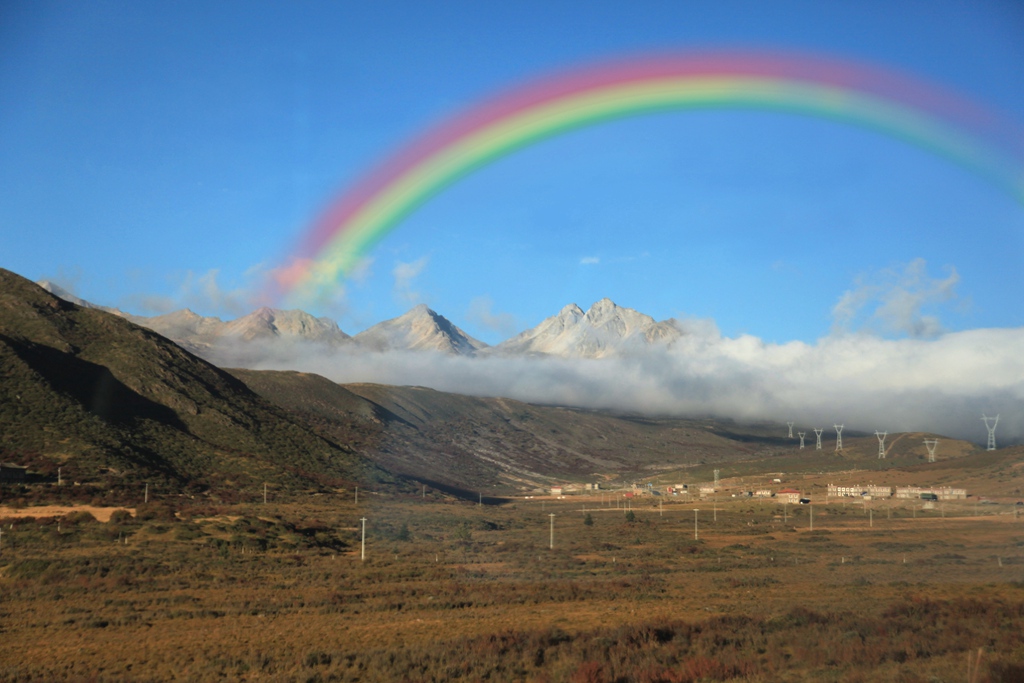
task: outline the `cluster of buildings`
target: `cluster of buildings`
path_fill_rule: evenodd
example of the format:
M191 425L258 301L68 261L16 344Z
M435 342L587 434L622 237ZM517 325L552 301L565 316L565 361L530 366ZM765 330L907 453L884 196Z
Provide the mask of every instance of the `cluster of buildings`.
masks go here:
M863 486L840 486L829 484L828 489L828 497L853 497L870 499L875 498L915 499L936 500L962 500L967 498L967 489L948 487L920 487L916 486L894 487L873 485Z
M557 496L561 496L569 494L575 494L581 491L589 492L602 490L600 483L586 483L584 484L575 484L555 485L550 488L550 495Z
M827 498L854 498L867 499L886 498L936 500L962 500L967 498L967 489L948 487L920 487L916 486L896 487L871 484L867 485L852 485L844 486L829 484L827 490ZM808 502L808 498L795 488L784 487L774 491L768 488L763 488L732 495L764 499L772 498L779 503L797 504ZM697 494L701 499L714 494L718 491L713 484L699 484L692 487L684 483L666 487L665 493L672 496ZM554 486L550 488L550 495L561 496L575 493L601 491L601 485L597 483L588 483L583 485L573 484ZM632 490L624 495L628 497L650 493L658 494L650 483L645 486L633 486ZM776 478L775 483L781 482Z

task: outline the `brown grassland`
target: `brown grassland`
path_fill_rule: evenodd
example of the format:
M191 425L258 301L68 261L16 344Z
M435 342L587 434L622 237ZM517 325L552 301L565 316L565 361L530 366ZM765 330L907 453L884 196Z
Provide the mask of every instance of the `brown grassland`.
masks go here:
M646 496L618 509L611 494L486 506L436 496L361 495L358 507L350 492L217 507L177 498L137 506L136 515L118 511L104 524L85 511L64 516L3 517L0 544L0 681L188 680L331 681L1003 681L1024 681L1024 518L1013 505L946 504L928 511L915 504L820 502L810 509L748 499L688 504ZM366 517L366 560L360 560L360 519ZM699 539L694 538L694 507L698 508Z

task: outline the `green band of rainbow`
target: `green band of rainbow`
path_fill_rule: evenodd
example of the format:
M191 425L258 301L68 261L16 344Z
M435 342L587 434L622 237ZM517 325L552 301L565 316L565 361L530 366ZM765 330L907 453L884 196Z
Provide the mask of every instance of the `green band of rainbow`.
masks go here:
M1024 175L1019 164L967 128L935 113L878 93L854 89L845 84L781 78L774 74L695 74L686 73L611 82L560 92L454 131L450 128L433 143L426 143L371 181L369 190L363 188L355 200L341 201L342 212L336 223L319 228L320 237L301 259L301 267L282 285L305 298L334 285L356 266L368 249L429 198L476 169L515 150L561 133L612 119L664 110L711 108L745 108L781 111L827 118L874 129L922 147L986 176L1024 203Z

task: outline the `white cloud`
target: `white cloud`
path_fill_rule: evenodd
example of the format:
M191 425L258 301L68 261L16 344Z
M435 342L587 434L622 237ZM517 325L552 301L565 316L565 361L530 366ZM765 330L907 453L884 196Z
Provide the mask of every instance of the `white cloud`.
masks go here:
M422 302L422 294L414 289L414 283L416 279L424 270L429 260L429 256L424 256L411 263L399 262L392 271L394 278L393 293L398 300L411 305Z
M187 307L202 314L232 318L248 313L261 304L256 294L264 280L265 270L259 264L247 270L243 275L241 284L225 287L219 282L220 272L217 268L200 274L188 270L179 278L174 295L148 294L138 294L127 297L120 305L133 313L146 314L161 314Z
M368 281L372 274L372 266L374 262L374 257L365 256L359 259L348 275L347 279L360 285L364 284Z
M958 297L955 290L960 278L955 268L948 266L948 275L944 279L929 277L925 259L917 258L904 266L901 270L888 269L874 274L864 274L856 278L854 288L845 292L833 309L834 331L848 331L860 323L868 329L879 327L880 331L901 334L916 338L930 338L941 334L943 328L937 316L925 313L923 309L948 302Z
M57 285L70 294L77 295L78 286L83 279L83 273L81 268L77 266L70 267L64 266L59 266L56 274L50 277L42 277L39 281L48 281Z
M496 313L492 311L494 305L492 300L487 296L475 298L470 302L466 317L470 321L483 327L507 337L512 336L518 330L514 315L507 313Z
M580 265L597 265L601 263L600 257L596 256L585 256L580 259Z
M189 273L182 287L181 298L189 307L228 313L233 316L243 315L252 310L254 304L250 288L238 287L231 289L225 289L217 282L220 273L218 269L213 269L199 276ZM250 276L255 271L249 271Z
M713 415L744 420L794 421L804 430L844 423L849 430L927 431L981 442L985 436L981 413L1001 413L998 436L1004 441L1024 439L1024 328L977 330L944 334L934 339L886 339L864 334L832 336L813 344L798 342L771 344L753 336L721 337L713 323L698 321L686 327L688 333L672 347L634 356L591 360L486 356L478 358L411 352L370 353L350 351L330 352L312 347L245 348L216 360L221 363L271 369L287 368L319 373L336 381L428 386L439 390L483 396L502 396L530 402L625 410L668 415Z

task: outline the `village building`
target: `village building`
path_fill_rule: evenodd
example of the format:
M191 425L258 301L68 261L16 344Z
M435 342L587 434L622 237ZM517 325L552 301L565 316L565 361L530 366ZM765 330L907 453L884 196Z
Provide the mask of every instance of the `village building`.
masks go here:
M897 487L895 493L896 499L921 499L926 496L928 499L947 500L962 500L967 498L967 493L966 489L947 487L925 487L910 486L906 487Z
M776 492L775 496L778 503L786 503L799 504L801 497L800 491L792 488L784 488Z
M857 497L880 498L888 498L893 496L893 487L876 485L862 485L840 486L829 484L827 491L828 497Z

